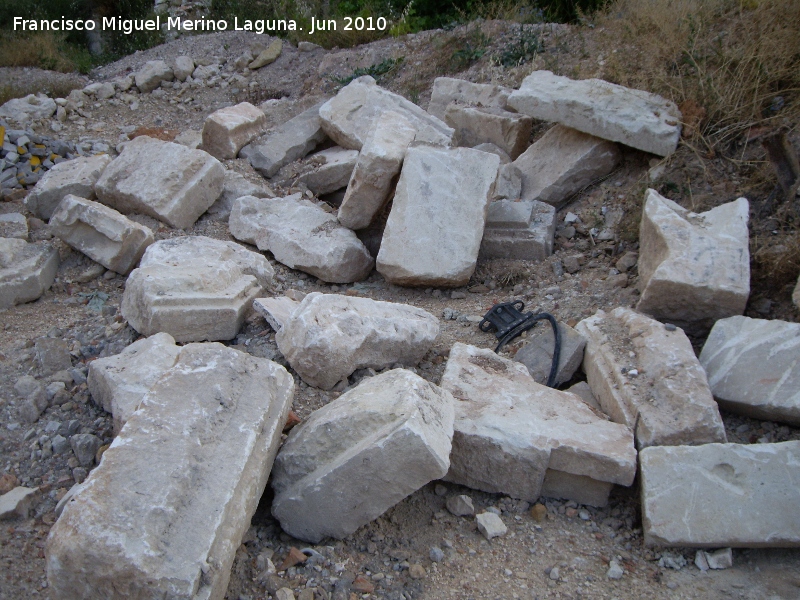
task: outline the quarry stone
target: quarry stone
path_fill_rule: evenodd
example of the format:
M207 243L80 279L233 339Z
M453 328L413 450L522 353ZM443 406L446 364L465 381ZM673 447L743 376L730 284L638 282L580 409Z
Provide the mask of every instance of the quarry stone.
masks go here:
M38 299L53 283L59 263L58 253L53 247L46 243L29 243L24 240L13 238L0 238L0 310L7 309L14 305L32 301Z
M185 55L176 57L173 72L176 79L183 82L192 74L196 66L194 60L190 57Z
M30 488L19 486L0 496L0 520L12 519L21 517L27 520L34 501L38 495L39 488Z
M489 203L488 214L479 252L479 258L484 259L499 258L538 261L544 260L553 253L553 245L556 223L556 209L551 205L536 201L517 201L505 199Z
M282 41L279 37L272 41L268 47L258 54L258 55L252 62L248 64L248 69L255 70L268 65L278 59L281 54L282 48Z
M473 147L483 143L492 143L504 150L512 159L516 159L526 149L531 133L533 121L529 116L511 112L498 108L479 108L460 105L454 102L446 108L444 122L455 130L454 141L458 146Z
M463 495L455 495L448 498L446 502L446 507L450 513L456 516L471 516L475 514L475 509L472 500L469 496L461 494Z
M6 213L0 215L0 237L5 238L15 238L27 241L29 232L27 220L23 214L19 213Z
M546 385L548 380L552 364L554 348L554 338L552 326L546 321L542 321L540 325L528 332L528 341L514 354L514 360L525 365L533 379L539 384ZM567 324L559 322L560 352L556 378L554 385L558 386L570 380L581 365L586 342L580 334Z
M444 121L447 107L454 102L464 105L481 107L505 109L509 95L513 90L500 86L488 84L479 84L459 79L447 77L437 77L434 82L427 112Z
M507 528L498 515L492 512L486 512L476 515L476 521L478 530L485 536L488 541L495 537L504 536L507 532Z
M206 118L202 133L202 144L201 148L219 160L236 158L241 148L265 131L267 123L267 117L263 111L246 101L236 105L217 110Z
M253 306L256 311L263 316L276 333L279 331L289 319L291 315L301 303L286 296L271 298L258 298L254 300Z
M147 61L142 68L134 74L134 78L135 84L141 93L148 93L159 87L162 81L171 81L174 77L174 73L167 63L162 60Z
M250 181L240 174L231 170L226 170L224 176L222 193L207 211L212 218L216 220L226 221L229 219L233 204L235 200L243 196L253 196L259 198L271 198L276 196L270 187L264 183L257 184Z
M25 126L36 120L45 119L49 119L56 112L57 108L56 102L45 94L39 93L38 95L30 94L22 98L14 98L6 102L0 106L0 118L7 119L19 125Z
M45 173L25 199L25 207L40 218L48 221L58 205L64 197L70 194L83 198L91 200L96 198L94 186L112 159L107 155L103 154L87 157L80 157L57 164Z
M287 188L300 184L305 186L317 196L330 193L343 188L347 187L356 164L360 152L339 147L333 147L311 155L300 161L287 165L280 170L274 179L277 184Z

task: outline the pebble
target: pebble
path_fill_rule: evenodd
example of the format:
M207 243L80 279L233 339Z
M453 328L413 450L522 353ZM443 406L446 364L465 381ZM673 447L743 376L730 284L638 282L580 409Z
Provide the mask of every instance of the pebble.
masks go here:
M613 580L618 580L622 578L624 574L624 570L623 569L616 560L611 560L609 564L609 568L606 574L607 578Z
M409 576L413 579L420 579L425 578L427 574L423 566L416 563L409 566Z
M430 548L429 556L431 561L436 562L440 562L444 560L445 556L444 552L437 546L434 546Z

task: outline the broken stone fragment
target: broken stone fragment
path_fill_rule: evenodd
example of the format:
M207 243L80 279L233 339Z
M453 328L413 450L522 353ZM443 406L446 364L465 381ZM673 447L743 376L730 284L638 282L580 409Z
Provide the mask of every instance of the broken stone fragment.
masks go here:
M136 85L140 92L145 93L151 92L158 87L162 81L171 81L174 77L174 73L167 63L162 60L147 61L139 71L134 74L134 80Z
M554 338L552 326L547 321L543 322L529 333L529 340L514 354L514 360L525 365L533 379L538 383L546 385L548 380L552 364L554 349ZM560 346L560 354L554 386L556 387L570 380L582 363L586 341L578 332L564 323L559 322Z
M107 154L88 157L81 157L59 163L55 165L43 175L25 199L25 206L38 217L45 220L49 220L58 205L64 197L70 194L83 198L91 200L95 198L94 186L111 159Z
M545 259L553 253L556 209L552 206L538 201L525 201L499 200L489 204L487 220L478 256L482 259L498 258L540 261Z
M485 536L488 541L495 537L504 536L507 532L507 528L498 515L492 512L484 512L476 516L477 529Z
M27 220L23 214L19 213L7 213L5 214L0 214L0 238L15 238L27 241L29 232Z
M415 366L430 348L439 332L438 318L422 309L403 304L378 301L372 299L314 292L307 295L276 334L278 348L292 367L308 384L325 390L333 388L338 382L362 368L382 369L398 363L407 366Z
M362 381L358 386L311 414L306 421L293 428L276 459L272 482L275 494L271 510L284 530L295 537L315 543L326 537L343 538L379 516L410 494L447 472L453 432L453 397L447 392L405 369L395 369Z
M258 298L254 300L253 306L256 311L263 316L276 333L279 331L289 319L291 315L301 303L285 296L272 298Z
M159 379L142 400L142 406L130 419L51 529L46 548L47 571L50 593L66 600L91 597L140 599L165 598L223 598L234 557L265 487L293 398L293 380L284 368L268 360L256 358L216 343L184 345L179 361Z
M512 164L501 164L499 170L494 192L492 197L493 201L498 200L506 199L515 201L520 200L522 187L522 173L516 165Z
M638 264L641 297L636 308L657 319L675 324L693 335L701 335L707 332L717 320L744 313L750 289L749 238L748 225L749 209L747 199L741 198L699 214L688 211L650 188L647 192L640 230L640 244Z
M38 488L28 488L19 486L0 496L0 520L12 519L19 517L26 519L28 518L34 500L38 494Z
M214 220L225 221L229 219L233 204L236 199L245 196L253 196L259 198L270 198L275 197L274 193L266 183L253 183L240 174L234 171L226 170L224 178L222 193L207 212Z
M19 304L32 301L38 299L53 283L59 263L58 253L51 245L44 243L29 243L23 240L14 238L0 238L0 310Z
M359 153L355 150L350 150L339 147L333 147L319 152L307 157L301 161L283 167L276 175L273 181L278 185L287 188L299 185L304 185L317 196L330 193L346 187L355 168Z
M241 149L264 131L267 122L267 118L263 111L246 101L236 105L217 110L206 118L202 133L202 144L201 148L219 160L235 158Z
M186 80L193 72L196 66L192 58L184 55L176 57L173 72L176 79L182 82Z
M480 108L468 106L463 106L454 102L446 108L444 122L455 129L454 141L458 146L473 147L483 143L493 143L506 152L514 160L527 148L531 132L533 120L526 115L511 112L498 108Z
M471 516L475 514L475 509L471 498L466 495L456 495L448 498L446 502L446 506L449 512L455 516Z
M617 423L622 423L635 430L638 449L656 445L692 445L726 441L725 429L716 403L711 394L705 372L696 357L689 339L681 329L667 330L664 325L631 309L620 307L608 313L601 311L577 324L576 329L586 340L583 367L592 391L605 412Z
M272 41L268 47L261 52L259 54L252 62L248 64L248 69L255 70L261 68L270 64L277 60L281 54L282 48L282 41L279 37Z
M513 90L500 86L488 84L479 84L459 79L444 77L437 77L434 82L427 112L444 121L447 107L454 102L461 105L505 109L508 97Z

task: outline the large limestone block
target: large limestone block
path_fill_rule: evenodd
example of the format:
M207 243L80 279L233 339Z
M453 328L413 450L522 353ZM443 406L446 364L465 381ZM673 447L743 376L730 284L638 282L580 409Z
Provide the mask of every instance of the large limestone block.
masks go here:
M440 478L448 471L454 418L453 397L447 392L405 369L396 369L364 380L361 384L312 414L305 422L293 428L276 461L272 483L275 493L271 511L284 530L295 537L315 543L326 537L342 538L381 515L388 509L430 481Z
M103 154L94 156L77 158L57 164L45 173L25 199L25 206L39 218L49 220L59 203L65 196L70 194L91 200L95 198L94 186L111 159L108 155Z
M393 182L400 171L407 148L416 136L416 130L411 122L400 113L388 110L375 120L374 127L367 135L348 185L347 190L338 212L338 219L345 226L354 230L366 228L387 202Z
M38 299L53 283L59 263L58 252L50 245L43 243L30 244L24 240L13 238L0 238L0 310L7 309L14 305L32 301Z
M123 599L181 598L211 600L224 598L234 557L265 487L293 398L293 379L281 366L214 343L184 346L178 363L163 375L142 400L142 407L131 417L80 490L66 506L50 533L46 547L47 569L50 594L64 600L92 598Z
M390 282L403 285L458 286L466 284L474 271L483 235L487 212L498 170L500 160L497 156L475 150L463 148L450 149L424 145L409 147L395 193L392 209L387 222L377 260L377 270Z
M149 247L137 268L129 275L122 301L121 312L135 330L147 336L164 331L180 342L211 340L226 340L235 337L251 308L254 299L263 295L264 288L272 287L274 272L265 257L234 243L202 237L183 237L159 241Z
M68 194L59 204L50 221L53 233L69 245L109 269L124 275L134 268L148 246L154 242L154 236L150 229L125 217L115 210L96 202Z
M577 81L545 71L536 71L524 79L519 89L513 92L508 99L508 106L519 112L541 120L556 122L595 136L666 157L675 151L680 135L682 115L674 103L657 95L595 79Z
M323 389L330 389L357 369L364 368L382 369L397 363L407 366L415 366L430 348L439 332L439 320L427 311L409 305L379 301L367 298L315 293L307 295L276 334L277 347L297 373L310 385Z
M273 181L283 187L288 188L300 184L304 185L312 192L318 196L330 193L346 187L355 168L359 152L334 146L307 157L301 161L283 167L275 177Z
M221 194L224 180L224 168L218 160L201 150L193 150L181 145L140 136L128 143L118 157L109 164L94 187L99 201L123 213L140 213L159 219L176 228L188 228L208 209Z
M716 320L744 313L749 294L750 280L748 218L749 214L748 201L743 198L714 208L704 213L694 214L651 189L647 193L640 229L640 244L638 265L641 296L636 309L663 321L668 321L682 327L692 334L701 335L707 332Z
M483 143L493 143L507 153L512 159L516 159L526 148L531 134L533 120L529 116L511 112L498 108L477 108L452 103L446 109L444 121L455 130L454 141L460 146L473 147Z
M569 198L599 178L609 174L619 163L621 156L616 144L604 140L561 125L556 125L513 162L522 173L522 199L545 201L559 209Z
M340 225L336 218L308 200L303 200L297 195L284 198L263 199L247 196L237 199L234 203L229 222L231 234L239 240L256 245L259 249L272 252L276 260L290 267L313 275L326 282L341 283L357 281L365 278L371 272L374 261L364 245L352 231Z
M462 105L504 109L509 96L513 90L500 86L488 84L479 84L448 77L437 77L434 81L428 112L440 119L444 120L447 107L454 102Z
M249 143L266 129L267 119L263 111L247 102L243 102L234 106L223 108L216 111L207 117L203 127L201 148L219 160L235 158L242 147Z
M348 148L359 150L382 113L390 110L401 113L417 130L416 141L446 146L452 142L453 129L408 100L376 85L375 80L369 76L363 76L356 79L340 90L336 96L325 103L319 110L322 125L327 134L339 145Z
M631 309L620 307L608 313L601 311L577 324L576 329L586 340L583 367L592 392L606 413L615 421L633 429L639 449L656 445L693 445L726 441L725 429L708 385L706 374L695 355L691 343L681 329L669 330L660 323Z
M171 81L174 77L174 73L171 67L165 62L161 60L147 61L142 68L134 74L134 80L136 85L140 92L145 93L151 92L158 87L162 81Z
M651 447L640 452L643 524L645 543L650 545L690 547L800 547L800 520L795 509L800 503L800 440L780 443L747 445L731 444L710 444L693 447Z
M558 480L577 477L607 484L631 485L636 474L636 454L633 437L628 427L600 418L577 396L538 384L532 378L524 365L504 358L487 349L456 343L451 350L441 385L456 398L456 418L450 469L447 480L491 493L502 493L529 501L537 499L542 492L542 485L549 470L560 473L551 476L555 481L549 489L569 493L571 485L565 483L559 487ZM611 485L605 485L606 497L596 498L598 505L605 505Z
M36 95L30 94L22 98L14 98L0 105L0 118L6 119L20 125L28 126L33 120L48 119L56 112L57 108L56 102L45 94L40 93Z
M716 322L700 354L700 361L706 372L711 390L718 403L725 409L761 419L800 425L800 324L777 320L754 319L742 316L734 316Z
M515 201L506 199L492 202L489 206L487 219L478 256L483 259L499 258L538 261L543 260L553 254L553 245L556 223L556 209L551 205L536 201Z

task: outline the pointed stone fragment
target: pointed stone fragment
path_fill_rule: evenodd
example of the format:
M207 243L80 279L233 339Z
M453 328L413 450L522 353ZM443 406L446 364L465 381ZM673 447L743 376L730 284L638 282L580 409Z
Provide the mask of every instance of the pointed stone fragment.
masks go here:
M291 315L301 303L283 295L282 297L271 298L258 298L254 300L253 306L256 311L263 316L276 333L279 331L289 319Z

